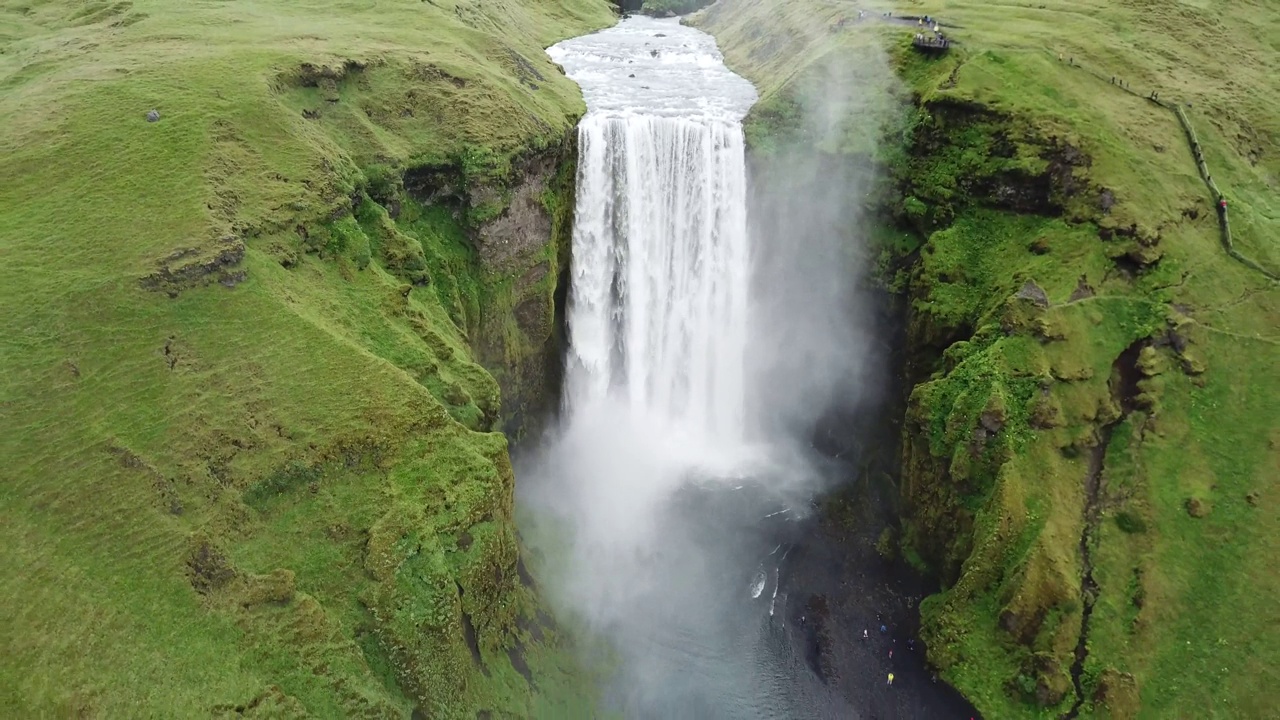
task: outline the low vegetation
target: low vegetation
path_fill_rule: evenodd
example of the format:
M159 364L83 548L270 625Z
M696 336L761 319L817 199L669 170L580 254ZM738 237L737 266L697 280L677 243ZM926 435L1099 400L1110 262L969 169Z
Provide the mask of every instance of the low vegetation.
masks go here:
M1047 3L994 5L964 0L869 6L863 19L854 3L723 0L694 19L718 38L730 65L758 83L763 96L747 127L754 149L763 153L787 133L804 132L806 113L831 106L815 88L847 85L902 103L897 113L851 104L841 110L854 126L824 148L853 162L877 162L884 170L884 185L866 201L889 224L914 234L879 248L882 280L909 295L910 397L903 439L904 552L924 563L945 587L920 607L930 661L990 717L1262 717L1270 713L1280 659L1279 575L1271 565L1280 540L1275 512L1280 389L1275 378L1280 328L1280 251L1273 237L1280 211L1279 62L1265 33L1277 13L1257 5L1204 7L1177 3ZM1215 182L1228 197L1235 246L1264 272L1229 258L1220 240L1213 196L1199 177L1190 144L1172 111L1145 98L1156 91L1162 101L1179 103L1194 125ZM894 24L885 14L941 17L956 45L942 56L925 57L910 47L914 24ZM858 144L868 121L886 128L879 148Z
M542 47L610 22L606 4L579 0L333 3L0 0L0 353L0 597L1 602L0 713L6 716L386 716L475 717L477 712L566 717L590 707L567 660L566 639L540 611L512 527L512 473L500 424L519 422L520 398L539 394L522 382L550 342L553 294L571 192L572 156L566 134L583 109L578 91L543 54Z

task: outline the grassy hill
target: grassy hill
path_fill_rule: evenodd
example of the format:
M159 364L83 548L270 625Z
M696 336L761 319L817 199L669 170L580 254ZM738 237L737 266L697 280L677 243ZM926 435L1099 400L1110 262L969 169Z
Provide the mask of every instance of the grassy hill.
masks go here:
M498 383L474 360L484 344L496 370L515 366L545 345L572 167L563 139L583 108L576 88L547 60L541 48L611 21L606 4L589 0L373 0L369 2L1 0L0 10L0 406L0 714L11 717L257 715L387 716L419 709L432 717L474 717L476 712L563 714L573 687L554 628L546 623L518 558L511 513L513 479L503 436Z
M1280 10L1269 4L1159 1L987 3L966 0L865 5L870 17L858 21L856 2L721 0L693 21L717 36L730 66L755 81L763 94L747 125L757 153L797 139L885 169L885 184L868 202L884 221L879 261L886 281L910 297L911 395L903 441L904 550L941 579L944 589L920 608L931 661L989 717L1266 717L1280 668L1280 576L1272 560L1280 549L1276 478L1280 465L1280 291L1274 278L1280 271L1280 58L1274 28ZM881 146L867 148L865 126L805 137L805 114L828 109L836 82L900 103L897 113L855 103L846 123L883 123ZM939 16L958 44L943 57L925 58L909 46L916 27L887 23L884 13ZM1174 106L1193 124L1213 181L1228 199L1233 246L1251 265L1227 255L1211 189L1204 182Z

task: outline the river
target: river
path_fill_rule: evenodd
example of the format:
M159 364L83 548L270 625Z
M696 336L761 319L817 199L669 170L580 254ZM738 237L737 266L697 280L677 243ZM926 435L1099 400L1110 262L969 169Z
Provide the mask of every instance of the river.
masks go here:
M813 449L811 436L779 434L765 383L778 383L759 368L760 346L774 336L761 326L769 284L759 282L758 249L749 229L748 176L742 120L757 98L752 84L727 69L712 37L677 22L636 17L604 31L558 44L547 51L581 87L589 110L578 129L579 155L567 329L566 376L560 428L520 468L520 503L537 515L555 518L563 551L545 572L543 588L559 609L608 642L618 662L604 691L607 708L635 718L963 717L965 713L931 683L896 616L865 642L849 628L872 623L856 614L885 593L847 590L830 558L834 549L814 542L816 492L849 476L852 468ZM869 598L853 605L812 592L814 583L851 598ZM902 683L888 687L897 647ZM838 316L839 306L812 310ZM863 582L881 582L873 571Z

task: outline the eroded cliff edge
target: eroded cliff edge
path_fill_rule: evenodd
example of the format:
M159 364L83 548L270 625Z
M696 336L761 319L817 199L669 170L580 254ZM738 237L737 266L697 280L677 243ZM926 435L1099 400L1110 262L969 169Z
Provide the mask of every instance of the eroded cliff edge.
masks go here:
M1274 362L1275 287L1265 274L1233 261L1219 244L1214 198L1195 173L1194 149L1173 112L1082 66L1111 60L1043 21L1042 37L1059 38L1069 53L1022 47L977 12L958 7L952 52L931 58L912 51L909 30L834 4L722 0L692 20L717 37L731 67L755 81L763 95L746 128L757 152L769 152L798 138L830 161L879 166L883 182L865 197L848 198L878 220L848 241L874 249L876 276L908 300L905 379L909 392L902 432L899 532L885 535L884 556L903 556L943 586L920 606L921 633L932 665L985 713L994 716L1157 715L1188 702L1220 712L1263 712L1265 671L1230 647L1273 656L1260 639L1273 613L1228 578L1257 577L1277 529L1259 513L1272 486L1266 479L1276 456L1275 383L1243 382ZM1274 128L1275 110L1203 89L1193 94L1202 144L1215 148L1214 180L1235 186L1241 213L1258 223L1270 210L1259 192L1275 179L1235 127ZM814 133L806 113L854 113L849 129ZM899 105L895 112L833 100L852 90ZM1116 74L1160 77L1139 53ZM1256 230L1245 240L1256 254L1270 252Z

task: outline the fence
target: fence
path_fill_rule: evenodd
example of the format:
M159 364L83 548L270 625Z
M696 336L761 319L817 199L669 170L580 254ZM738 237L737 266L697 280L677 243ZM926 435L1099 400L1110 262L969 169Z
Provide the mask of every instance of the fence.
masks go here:
M1234 246L1230 225L1228 207L1225 196L1212 178L1194 128L1181 103L1160 100L1158 90L1146 95L1132 89L1127 82L1085 67L1075 62L1073 58L1068 58L1069 64L1103 81L1109 81L1112 86L1170 110L1176 117L1186 135L1196 162L1199 175L1211 192L1219 220L1221 243L1229 256L1247 267L1260 273L1272 281L1280 281L1280 276L1239 252ZM1060 62L1063 56L1059 55Z

